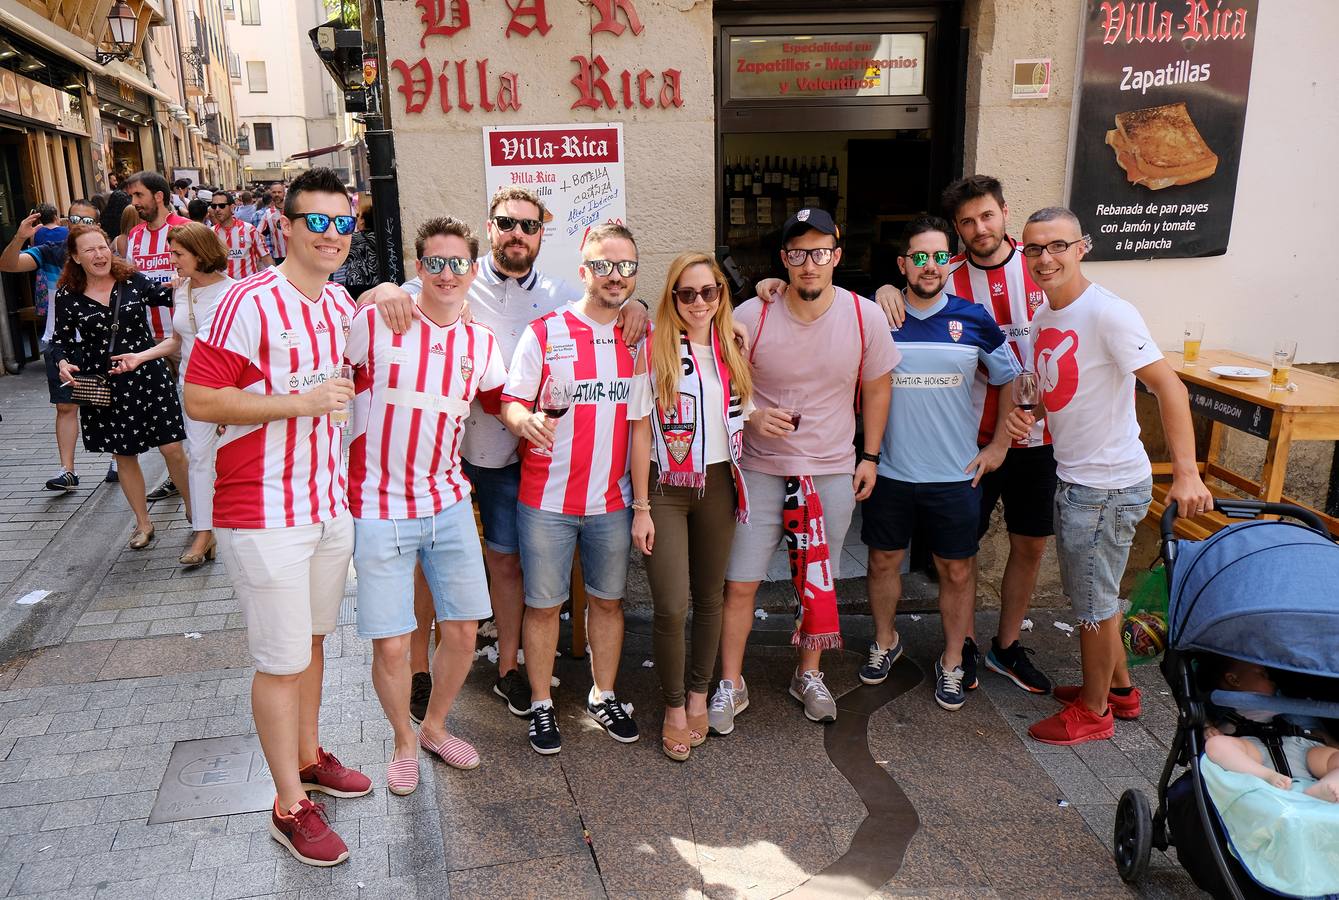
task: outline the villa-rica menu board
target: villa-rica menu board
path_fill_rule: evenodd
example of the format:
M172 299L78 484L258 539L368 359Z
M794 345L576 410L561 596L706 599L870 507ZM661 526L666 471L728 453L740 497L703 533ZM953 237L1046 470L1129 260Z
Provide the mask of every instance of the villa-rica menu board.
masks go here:
M1082 64L1069 202L1093 241L1092 260L1206 257L1227 252L1250 80L1258 0L1086 0Z

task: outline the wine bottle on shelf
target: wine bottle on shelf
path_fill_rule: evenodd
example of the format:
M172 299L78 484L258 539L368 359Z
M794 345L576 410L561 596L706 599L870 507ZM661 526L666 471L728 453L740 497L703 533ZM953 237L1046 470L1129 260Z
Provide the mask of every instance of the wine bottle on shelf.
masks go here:
M828 172L828 182L827 193L830 198L829 203L834 213L840 201L840 191L839 186L840 182L838 164L835 154Z

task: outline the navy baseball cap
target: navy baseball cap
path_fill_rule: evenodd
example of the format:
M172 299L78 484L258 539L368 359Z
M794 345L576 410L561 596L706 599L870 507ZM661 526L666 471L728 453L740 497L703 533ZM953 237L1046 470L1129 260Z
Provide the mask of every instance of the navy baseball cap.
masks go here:
M799 210L788 219L782 229L782 243L784 244L797 234L811 229L821 233L831 235L840 241L840 231L830 214L821 208L813 207L807 207Z

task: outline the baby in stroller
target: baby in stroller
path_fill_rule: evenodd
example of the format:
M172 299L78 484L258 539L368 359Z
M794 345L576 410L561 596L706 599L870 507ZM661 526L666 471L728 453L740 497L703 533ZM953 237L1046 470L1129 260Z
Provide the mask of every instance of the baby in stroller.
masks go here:
M1291 789L1292 778L1276 771L1267 763L1269 752L1263 741L1256 737L1227 735L1212 725L1205 729L1206 738L1205 753L1212 761L1226 770L1256 776L1283 790ZM1307 773L1318 782L1305 789L1305 794L1330 802L1339 802L1339 749L1317 741L1293 735L1281 737L1281 743L1289 768L1296 774ZM1267 669L1257 664L1224 658L1217 686L1223 690L1272 696L1277 693L1277 685ZM1267 723L1275 714L1267 711L1237 710L1244 718Z

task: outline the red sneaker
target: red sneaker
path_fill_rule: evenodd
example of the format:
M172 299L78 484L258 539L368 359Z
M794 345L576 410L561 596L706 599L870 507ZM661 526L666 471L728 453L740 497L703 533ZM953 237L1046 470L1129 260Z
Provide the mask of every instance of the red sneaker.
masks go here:
M287 849L294 858L307 865L323 867L337 865L348 858L349 852L345 843L329 826L324 810L324 804L317 804L303 798L295 815L284 813L278 809L277 799L272 811L270 833L273 838Z
M345 767L337 758L318 747L318 762L302 768L299 773L304 791L318 791L335 797L346 798L362 796L368 794L372 788L370 779L361 772Z
M1098 715L1079 703L1067 705L1057 714L1033 724L1029 729L1029 734L1038 741L1049 744L1067 746L1094 740L1109 739L1114 736L1114 721L1110 710L1104 715Z
M1123 696L1113 693L1108 694L1108 704L1114 717L1124 720L1132 720L1138 718L1142 712L1141 693L1138 688L1133 688L1130 694ZM1081 686L1076 685L1056 686L1052 692L1055 699L1067 705L1075 702L1079 697L1081 690Z

